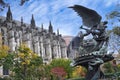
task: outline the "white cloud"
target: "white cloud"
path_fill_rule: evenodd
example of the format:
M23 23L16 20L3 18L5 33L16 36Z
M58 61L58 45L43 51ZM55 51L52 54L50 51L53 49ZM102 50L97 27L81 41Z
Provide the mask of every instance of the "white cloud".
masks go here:
M104 0L106 8L107 7L108 7L115 4L115 5L119 3L120 1L118 0L111 0L107 1L109 0Z
M36 22L36 24L41 26L41 22L42 23L46 26L44 27L47 28L49 23L49 20L51 20L54 26L55 31L56 30L59 28L61 33L65 35L74 35L80 30L78 30L80 25L81 25L81 18L77 16L77 14L71 9L70 9L66 7L72 6L76 4L82 5L90 8L95 10L101 14L103 16L106 14L102 14L106 12L106 10L105 9L110 7L111 6L115 5L119 0L93 0L95 1L91 0L52 0L48 2L48 0L31 0L23 6L17 6L14 4L18 1L14 2L14 0L12 4L11 3L13 15L15 19L20 20L21 16L23 16L26 23L30 23L31 15L31 14L35 14L34 15ZM5 15L4 13L0 13L0 15Z

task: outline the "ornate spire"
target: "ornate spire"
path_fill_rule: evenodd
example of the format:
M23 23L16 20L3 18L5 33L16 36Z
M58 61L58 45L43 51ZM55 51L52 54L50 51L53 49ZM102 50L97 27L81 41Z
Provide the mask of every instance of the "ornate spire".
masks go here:
M12 22L12 13L10 7L9 5L7 14L6 17L7 15L6 20L10 22L11 20Z
M50 20L49 25L49 33L53 33L53 28Z
M43 32L43 24L41 24L41 29Z
M34 17L32 13L31 25L31 28L35 28L36 27Z
M59 29L57 29L57 35L59 35Z
M23 25L23 17L21 17L21 25Z

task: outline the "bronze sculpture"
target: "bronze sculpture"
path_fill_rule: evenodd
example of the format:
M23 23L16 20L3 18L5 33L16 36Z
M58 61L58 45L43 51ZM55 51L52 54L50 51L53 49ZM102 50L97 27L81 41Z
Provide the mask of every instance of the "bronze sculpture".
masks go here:
M100 65L103 64L103 63L114 59L113 55L112 57L112 52L111 54L107 54L108 41L109 39L108 35L106 35L106 31L107 25L106 27L107 21L101 22L101 18L102 19L100 15L95 11L91 9L89 9L80 5L75 5L71 7L69 8L71 8L77 12L79 16L81 16L83 21L83 25L87 27L88 28L85 28L82 26L79 28L84 30L87 32L84 34L80 31L79 35L77 37L73 38L73 39L70 43L68 47L68 53L69 57L74 59L71 65L73 66L77 66L80 65L86 68L87 70L87 74L85 78L87 80L97 80L104 77L104 75L100 68ZM92 39L89 39L85 40L84 37L90 35L90 34L92 35ZM74 56L70 54L73 54L74 52Z

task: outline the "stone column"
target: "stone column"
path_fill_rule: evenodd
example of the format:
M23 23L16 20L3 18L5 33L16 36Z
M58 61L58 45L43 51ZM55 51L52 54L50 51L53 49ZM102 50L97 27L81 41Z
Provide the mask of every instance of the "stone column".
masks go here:
M45 49L46 47L45 51L46 57L45 55L46 59L50 60L47 62L51 61L52 57L52 55L51 44L50 39L46 39L45 42Z
M58 44L56 42L54 49L55 53L54 54L56 55L55 58L59 58L58 46Z
M31 46L31 33L28 33L26 39L27 37L27 41L26 42L29 48L32 49Z
M22 42L22 36L23 38L22 34L22 33L23 32L19 31L19 42L21 46Z
M66 58L67 60L67 51L66 46L62 46L61 49L62 52L61 55L62 58Z
M19 41L20 43L19 38L16 38L15 41L16 45L15 46L15 50L17 50L20 45Z
M40 37L40 47L41 57L44 58L45 56L45 49L43 43L44 45L43 41L43 37Z
M38 36L35 36L34 39L34 46L35 44L34 48L35 46L34 50L35 48L35 53L37 53L40 57L40 48L39 43Z
M10 34L9 39L9 44L11 51L15 51L16 42L15 41L14 35L14 31L11 30L9 34Z
M58 42L58 57L61 58L61 51L60 42Z

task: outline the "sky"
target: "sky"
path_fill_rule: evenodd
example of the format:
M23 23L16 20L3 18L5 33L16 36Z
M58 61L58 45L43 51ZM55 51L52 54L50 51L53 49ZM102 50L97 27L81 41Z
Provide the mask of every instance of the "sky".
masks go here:
M84 6L94 10L98 12L102 17L102 21L105 21L106 19L105 15L115 9L116 4L120 2L119 0L30 0L23 5L24 6L19 6L20 2L17 2L21 0L5 0L6 2L10 4L13 17L14 20L21 20L21 17L23 17L24 22L30 24L30 22L32 14L34 15L34 20L35 18L36 24L37 26L41 27L41 24L43 24L45 29L48 29L49 24L50 20L53 26L54 32L56 32L58 28L60 33L60 34L65 35L75 36L80 31L79 27L82 25L82 21L81 17L78 16L76 12L69 8L68 7L75 5L75 4ZM6 16L7 8L4 11L0 12L0 16ZM108 26L108 29L112 29L112 26Z

